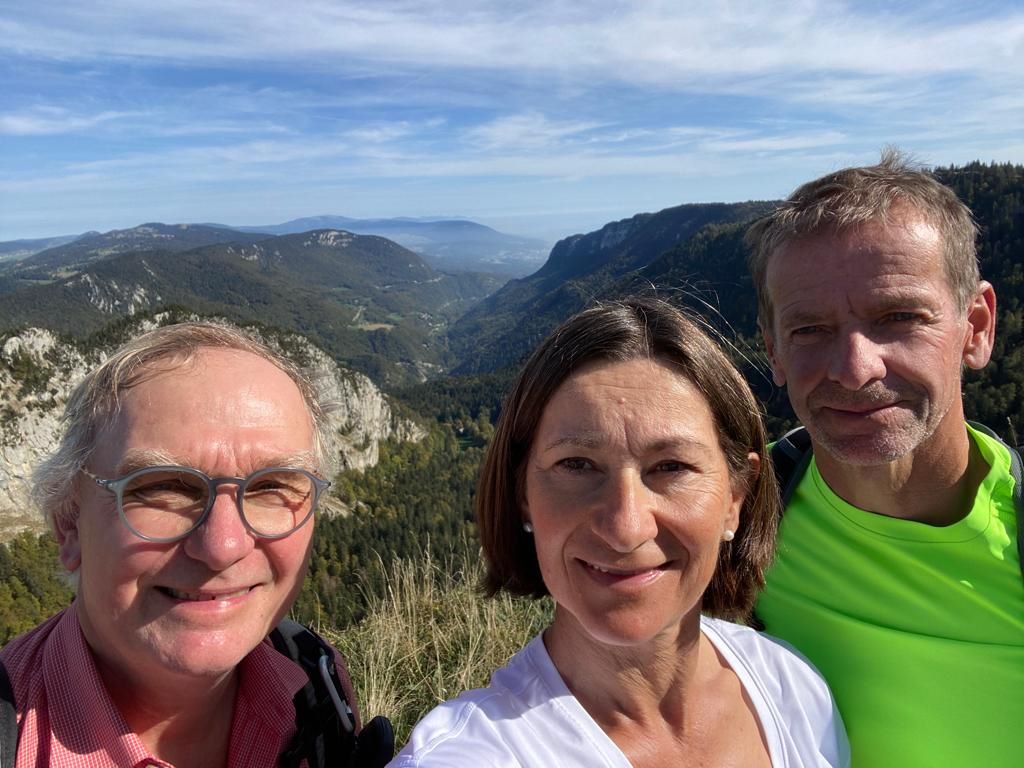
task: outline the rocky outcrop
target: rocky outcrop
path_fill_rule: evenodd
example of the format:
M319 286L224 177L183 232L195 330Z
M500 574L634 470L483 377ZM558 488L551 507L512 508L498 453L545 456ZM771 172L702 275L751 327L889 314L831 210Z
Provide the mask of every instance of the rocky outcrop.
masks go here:
M328 397L336 405L330 416L335 425L339 454L339 465L341 470L351 469L362 470L377 463L379 456L379 444L381 440L394 439L402 441L418 440L426 434L420 426L396 413L387 397L365 375L339 366L324 352L303 337L291 335L279 340L267 339L302 364L316 378Z
M74 386L109 353L109 349L86 350L46 330L29 329L1 339L0 346L0 541L7 540L23 530L43 531L44 523L30 501L31 474L38 461L53 450L60 435L62 407ZM378 462L379 442L386 439L417 440L425 434L420 426L397 414L388 399L366 376L338 366L328 355L301 336L284 335L267 339L313 371L338 407L331 415L338 440L340 468L362 470ZM325 509L330 512L344 512L341 502L329 500ZM155 324L150 320L133 329L132 336L149 329Z
M7 540L23 530L43 530L43 522L30 503L30 476L35 464L57 444L62 406L72 388L99 359L94 355L88 355L71 345L64 344L49 330L29 329L5 340L0 348L0 540Z

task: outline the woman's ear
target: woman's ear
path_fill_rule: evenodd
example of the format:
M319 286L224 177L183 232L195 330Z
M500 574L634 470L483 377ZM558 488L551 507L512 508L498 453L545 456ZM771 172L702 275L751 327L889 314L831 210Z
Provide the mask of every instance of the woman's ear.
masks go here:
M741 520L741 511L745 500L760 474L761 468L761 456L755 452L749 452L746 457L750 468L742 482L734 484L729 512L726 517L725 528L734 532L740 530Z

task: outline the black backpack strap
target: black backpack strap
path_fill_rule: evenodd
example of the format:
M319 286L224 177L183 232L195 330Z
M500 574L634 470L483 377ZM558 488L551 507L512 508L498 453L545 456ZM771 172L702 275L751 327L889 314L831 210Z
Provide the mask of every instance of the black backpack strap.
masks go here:
M271 640L277 650L300 665L310 680L294 697L297 732L290 746L281 756L280 765L286 768L297 767L304 758L311 768L326 766L341 768L382 768L394 754L394 735L389 721L381 717L375 718L360 731L351 685L346 671L337 669L334 650L319 634L295 621L284 619L271 634Z
M813 454L812 443L805 427L797 427L787 433L772 445L769 452L781 497L779 508L780 519L784 515L786 506L807 469ZM756 614L756 610L752 609L746 620L746 624L760 631L765 630L765 625Z
M1015 513L1017 548L1020 568L1024 578L1024 491L1021 486L1024 481L1024 464L1019 449L1008 444L999 437L993 430L982 424L971 421L966 422L974 429L985 434L1001 443L1008 451L1010 458L1010 472L1014 481L1013 494Z
M281 755L280 766L297 768L304 757L310 768L318 768L325 765L350 766L355 749L355 723L351 708L339 692L340 684L333 662L333 652L320 636L298 623L285 618L271 634L271 640L277 650L300 665L310 681L293 698L296 714L296 734L288 749ZM325 665L326 679L321 675Z
M19 733L15 703L15 697L6 667L0 661L0 768L14 768Z
M797 427L786 434L771 446L770 455L781 494L782 503L780 507L780 514L784 513L787 504L807 469L813 454L813 448L809 434L805 427Z

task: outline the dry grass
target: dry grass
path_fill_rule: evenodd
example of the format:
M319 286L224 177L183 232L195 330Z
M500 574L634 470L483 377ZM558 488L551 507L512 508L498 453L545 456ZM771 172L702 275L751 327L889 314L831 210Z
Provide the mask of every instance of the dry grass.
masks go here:
M520 599L503 595L489 600L476 591L483 567L480 561L442 567L426 556L419 560L400 560L385 569L386 597L372 600L368 615L361 623L340 633L328 631L323 632L346 657L365 718L385 713L396 727L396 744L403 745L413 725L437 704L465 690L486 685L491 673L551 621L551 602Z

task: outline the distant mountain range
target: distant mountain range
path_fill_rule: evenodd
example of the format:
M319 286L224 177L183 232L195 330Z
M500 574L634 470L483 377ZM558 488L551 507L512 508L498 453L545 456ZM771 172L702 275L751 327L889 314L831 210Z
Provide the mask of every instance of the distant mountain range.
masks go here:
M548 252L548 244L541 240L505 234L475 222L461 219L441 220L407 218L357 219L328 215L297 219L277 225L232 227L243 232L263 232L276 235L291 234L316 229L340 229L359 234L370 234L386 237L420 254L433 267L446 271L481 271L506 276L521 276L531 273L543 264Z
M135 229L88 236L0 267L0 331L27 326L41 327L80 337L98 332L118 318L174 307L300 332L316 339L330 354L385 384L420 379L446 368L444 334L447 324L500 285L500 279L477 273L446 274L433 269L417 254L385 238L328 229L283 236L238 232L210 226L149 224Z
M217 227L203 225L147 223L134 228L105 232L89 232L70 240L40 250L17 261L0 265L2 272L9 274L16 273L29 279L36 274L47 280L55 270L76 270L90 263L121 254L161 251L178 252L212 244L233 242L252 243L266 238Z
M70 244L80 253L103 257L123 252L155 249L180 250L220 242L255 242L253 235L285 235L325 229L337 229L359 234L383 236L420 254L432 267L449 272L485 272L507 277L527 275L543 265L549 246L541 240L506 234L472 221L459 219L445 220L401 218L357 219L340 216L317 216L293 220L281 224L235 227L219 224L186 224L170 225L151 223L128 229L86 233L74 236L0 242L0 263L21 260L52 248ZM59 258L65 258L70 251L63 251Z
M18 260L47 249L70 242L82 236L80 235L68 235L55 237L35 239L24 239L0 242L0 262Z

